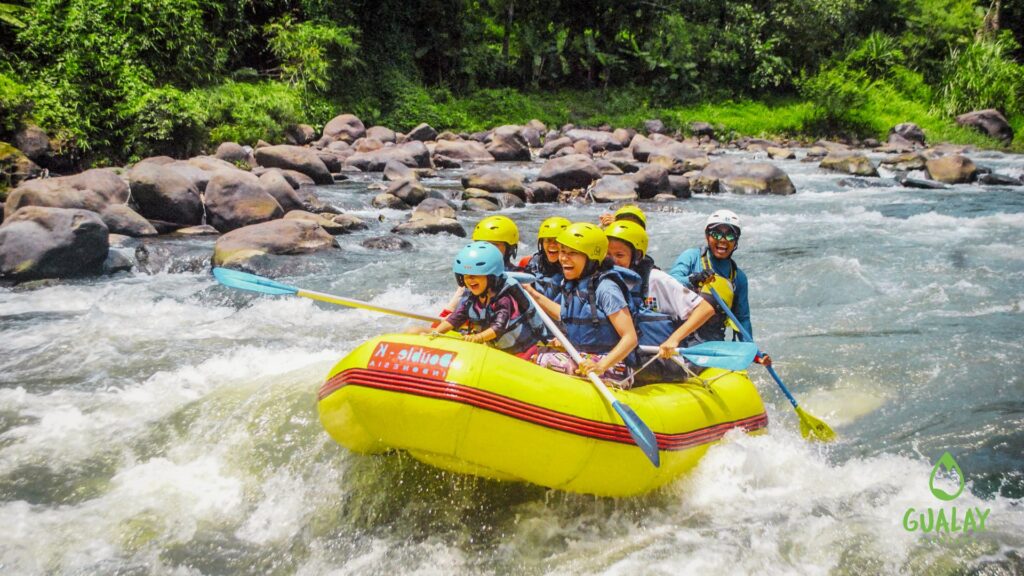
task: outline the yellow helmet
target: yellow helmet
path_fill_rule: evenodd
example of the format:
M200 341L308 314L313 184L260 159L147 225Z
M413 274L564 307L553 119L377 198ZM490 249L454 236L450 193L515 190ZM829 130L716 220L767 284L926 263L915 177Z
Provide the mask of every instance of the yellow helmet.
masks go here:
M557 242L569 248L582 253L590 260L600 262L605 259L608 249L608 240L604 232L596 225L586 222L576 222L569 226L556 237Z
M472 241L504 242L511 247L517 246L519 241L519 235L517 226L511 219L505 216L497 215L484 218L477 224L472 235Z
M646 225L647 221L644 212L637 206L632 204L628 204L618 209L614 214L614 219L617 221L623 219L623 217L631 217L637 220L639 225L646 230Z
M612 223L609 227L605 229L605 234L607 238L616 238L629 244L641 257L647 253L649 241L648 235L643 227L636 223L630 220L620 220Z
M537 235L538 239L555 238L572 223L566 218L558 216L554 216L546 219L541 224Z
M710 289L714 288L717 293L728 307L731 308L734 300L734 291L732 283L726 278L720 275L715 274L712 279L702 285L701 292L711 295Z

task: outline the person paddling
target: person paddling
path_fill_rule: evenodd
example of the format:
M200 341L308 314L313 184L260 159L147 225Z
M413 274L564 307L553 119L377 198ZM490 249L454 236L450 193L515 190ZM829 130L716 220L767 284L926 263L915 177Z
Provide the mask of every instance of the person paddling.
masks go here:
M562 270L559 260L559 245L556 237L572 223L567 218L556 216L547 219L542 222L538 231L537 252L529 257L525 257L520 263L520 267L526 272L533 275L536 279L532 285L548 297L553 299L557 294L562 281Z
M470 342L489 343L498 349L525 357L533 356L535 346L542 336L542 329L538 329L540 322L534 320L535 313L519 292L519 285L507 278L501 252L493 245L487 242L474 242L463 248L456 257L452 267L457 283L468 290L455 307L452 313L440 322L436 328L416 327L410 329L409 333L445 332L464 327L467 331L462 339Z
M487 242L495 246L501 253L505 271L522 271L520 267L513 263L518 248L519 236L518 229L514 221L505 216L497 215L484 218L475 226L471 239L475 242L480 241ZM464 287L460 286L455 292L440 314L441 319L447 317L455 308L464 295Z
M608 239L599 227L590 223L578 222L572 224L558 235L557 240L560 246L559 258L564 278L558 297L553 301L530 286L525 287L548 316L563 323L566 328L566 336L585 358L577 367L564 352L543 352L537 356L537 364L567 373L575 372L584 375L593 372L619 382L620 386L628 387L632 383L631 370L622 363L636 346L638 339L631 314L628 283L637 283L640 277L627 269L616 267L607 257Z
M741 325L748 334L752 334L748 296L748 282L746 274L738 267L732 257L737 248L741 233L740 219L733 211L722 209L712 213L705 222L706 247L687 249L680 254L670 271L670 275L691 289L702 291L704 298L715 304L710 294L710 287L714 287L727 303ZM697 341L725 340L726 321L710 322L695 334ZM767 366L771 366L771 357L762 354L757 361Z

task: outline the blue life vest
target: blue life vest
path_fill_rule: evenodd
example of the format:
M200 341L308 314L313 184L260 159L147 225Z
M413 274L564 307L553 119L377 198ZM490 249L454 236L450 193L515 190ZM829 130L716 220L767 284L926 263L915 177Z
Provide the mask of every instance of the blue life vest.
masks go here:
M482 305L475 295L467 290L467 294L463 299L469 299L467 310L468 317L467 322L471 333L479 333L490 327L496 314L492 304L505 295L511 296L514 303L512 316L507 327L507 331L491 343L496 348L512 354L521 353L546 338L546 330L542 320L537 316L538 312L529 304L515 279L507 278L504 284L497 294L491 298L487 305Z
M561 271L561 267L558 263L552 264L548 262L543 252L538 252L531 257L523 269L526 272L533 275L536 279L533 284L534 288L550 299L554 300L559 293L564 278Z
M601 282L608 281L614 282L622 292L631 314L633 313L636 302L636 288L640 283L640 276L628 269L616 266L611 269L593 274L579 280L563 282L560 293L561 299L561 321L565 325L567 339L581 352L604 354L612 350L621 338L605 313L598 308L596 300L596 289Z

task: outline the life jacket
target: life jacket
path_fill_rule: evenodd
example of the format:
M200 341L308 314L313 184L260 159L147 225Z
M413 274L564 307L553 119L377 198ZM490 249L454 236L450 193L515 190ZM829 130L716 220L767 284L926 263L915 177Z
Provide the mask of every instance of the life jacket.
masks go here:
M686 340L686 346L708 341L725 341L725 333L728 322L728 316L721 308L711 294L700 291L700 296L711 304L715 309L715 314ZM709 270L716 273L711 262L707 246L701 250L700 271ZM731 267L728 279L729 283L735 290L735 281L737 273L737 266L730 257L729 262Z
M614 283L621 291L631 314L636 310L637 300L636 296L641 277L630 269L614 266L609 269L601 270L582 279L563 282L560 289L561 305L561 321L565 325L567 338L579 351L600 354L608 353L619 342L620 337L605 313L598 308L596 300L596 289L602 282L609 281Z
M490 327L497 313L492 304L505 295L511 296L513 303L513 312L508 324L506 332L492 342L494 347L512 354L518 354L528 349L539 341L546 339L546 329L536 310L532 307L515 280L507 279L498 293L490 299L486 305L482 305L478 298L467 290L467 294L463 299L469 299L467 310L468 317L467 323L471 333L479 333Z
M652 309L651 303L648 296L649 290L649 280L651 271L657 267L649 256L645 256L637 265L637 272L642 280L632 294L634 300L633 319L638 336L638 344L642 346L660 346L682 323L669 315ZM627 362L639 362L643 360L634 355Z
M533 284L534 288L552 300L558 295L564 277L563 277L560 264L548 262L544 252L537 252L531 257L520 262L523 271L533 275L536 279Z

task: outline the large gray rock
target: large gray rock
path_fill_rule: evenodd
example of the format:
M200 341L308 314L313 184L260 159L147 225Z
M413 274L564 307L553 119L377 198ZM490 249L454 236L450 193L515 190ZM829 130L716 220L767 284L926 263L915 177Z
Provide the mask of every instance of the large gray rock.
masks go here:
M363 122L356 116L349 114L340 114L326 124L323 131L323 135L332 138L333 140L351 143L365 135L366 131Z
M533 182L525 185L525 201L529 203L548 203L558 201L560 194L558 187L548 182Z
M259 180L264 190L272 196L277 201L281 208L285 213L295 210L304 210L307 208L306 204L300 197L296 191L279 170L269 170L259 176Z
M31 125L25 127L16 134L14 138L13 145L17 148L30 160L41 167L51 169L54 167L53 156L50 140L46 132L37 126Z
M633 181L636 185L635 190L637 196L641 199L649 199L659 194L672 193L672 187L669 180L669 173L665 168L655 165L647 165L635 173L625 176L625 179Z
M795 193L795 188L789 176L775 165L765 162L739 163L729 159L721 159L710 163L693 182L693 191L705 193L725 192L741 194L771 194L786 195Z
M974 111L957 116L956 119L957 124L972 127L988 135L993 138L1000 140L1005 144L1009 144L1014 139L1014 132L1004 116L998 110L992 109L986 109L986 110Z
M858 152L830 152L819 164L819 168L860 176L867 176L869 177L878 176L876 168L867 156Z
M164 169L170 170L182 176L191 182L200 193L204 192L209 180L217 170L209 170L202 168L191 162L190 161L177 161L162 165ZM224 169L236 169L231 167L223 168Z
M413 246L411 242L399 236L387 235L388 236L376 237L367 239L361 242L361 246L369 249L389 251L394 251L411 249Z
M0 142L0 189L16 186L25 181L42 175L42 169L19 149L7 143Z
M316 132L314 128L307 124L294 124L287 127L284 134L287 142L292 145L303 146L316 140Z
M410 131L407 135L408 139L411 140L424 142L437 140L438 132L432 127L425 123L421 123Z
M371 204L373 207L381 209L391 209L402 210L409 209L410 206L394 195L387 193L382 193L377 195L372 199Z
M899 170L904 171L917 170L921 170L925 168L927 159L919 152L904 152L906 153L897 154L885 157L880 162L880 164L891 170Z
M494 161L494 157L490 154L482 143L474 141L466 141L462 140L454 141L442 140L436 142L434 149L434 154L461 161L468 162L489 162Z
M383 126L374 126L366 129L366 137L375 139L383 143L396 143L397 135L394 130Z
M438 198L426 198L413 209L413 214L412 218L416 218L418 214L430 217L455 219L456 212L454 207L446 201Z
M87 210L58 208L38 206L26 206L9 215L0 227L0 277L17 281L45 278L57 278L100 273L108 254L109 234L107 227L96 213Z
M976 166L969 158L957 154L930 159L926 163L926 170L932 180L948 184L970 183L976 178L978 170Z
M413 180L398 180L390 182L385 193L396 197L409 206L414 206L419 204L427 198L428 193L425 187L417 181Z
M131 237L144 237L157 235L158 231L149 221L126 205L120 204L110 204L99 214L101 219L108 228L110 233Z
M915 143L925 146L925 135L923 131L917 124L910 122L905 122L897 125L890 129L889 136L895 135L910 143Z
M590 157L579 154L573 154L546 161L538 176L537 180L551 183L561 190L568 190L585 188L602 176Z
M314 221L301 219L283 219L242 227L219 237L214 247L213 266L244 268L249 260L268 255L289 255L306 254L339 247L334 238Z
M28 180L9 193L4 205L5 217L10 216L22 206L41 206L90 210L99 213L108 205L126 203L129 198L129 185L113 169L92 169L75 175L55 178Z
M284 213L279 203L262 185L259 178L250 173L236 170L217 172L208 184L205 196L208 223L222 232L226 232L282 217Z
M313 179L316 184L332 184L334 181L330 171L319 157L315 149L289 145L278 145L260 148L255 151L256 160L262 166L293 170L306 175Z
M404 144L384 147L376 150L364 152L358 152L350 156L345 160L344 165L348 167L353 167L365 172L382 172L389 162L397 162L412 168L428 168L432 167L429 150L422 142L412 141Z
M236 166L247 166L251 168L257 165L251 148L246 148L235 142L223 142L218 147L214 155L218 159L232 164Z
M390 160L385 165L383 172L383 177L385 181L396 181L403 180L418 181L418 177L415 171L409 166L401 162Z
M590 190L591 195L595 201L605 203L636 200L638 198L637 189L637 183L626 176L605 176L597 181Z
M460 237L466 237L466 231L458 221L452 218L441 218L428 215L424 213L418 213L411 216L409 220L394 227L391 231L392 233L409 235L448 233Z
M463 188L477 188L493 193L508 193L516 195L521 199L525 199L525 176L520 173L489 166L485 166L468 171L463 176L461 180Z
M493 130L485 144L485 148L496 161L531 161L531 156L529 144L520 132L521 126L502 126Z
M539 157L544 158L548 158L552 156L560 150L564 148L571 148L573 145L573 139L564 136L547 140L538 154Z
M149 219L165 221L182 226L189 226L201 224L203 215L203 206L198 189L189 179L165 165L150 163L141 163L132 168L129 175L132 197L139 209L140 214Z
M647 162L663 167L670 174L680 175L693 170L700 170L707 166L709 162L707 154L701 150L687 146L681 143L674 143L657 147L650 150L647 157Z
M337 214L330 217L301 210L293 210L284 216L284 220L305 220L314 222L326 231L333 236L350 233L355 230L366 229L367 225L359 218L346 214Z
M573 129L565 133L565 136L571 139L574 143L578 141L586 141L589 145L591 150L596 152L603 151L611 151L623 149L622 143L609 132L593 130Z

